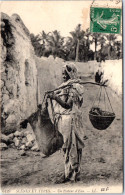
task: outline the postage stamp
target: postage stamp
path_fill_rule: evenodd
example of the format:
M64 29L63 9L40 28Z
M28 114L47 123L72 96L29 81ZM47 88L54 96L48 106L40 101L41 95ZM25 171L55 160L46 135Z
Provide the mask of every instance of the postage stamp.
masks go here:
M121 13L122 15L121 9L111 8L107 8L91 7L90 14L90 31L92 32L107 33L120 34L121 32Z
M1 14L1 19L0 28L1 32L0 47L1 51L0 66L1 103L0 147L0 194L91 194L111 194L122 193L124 189L124 156L123 151L124 147L123 124L124 120L123 115L123 46L122 25L122 0L83 0L79 1L75 0L69 1L34 0L30 1L20 0L8 0L0 2Z

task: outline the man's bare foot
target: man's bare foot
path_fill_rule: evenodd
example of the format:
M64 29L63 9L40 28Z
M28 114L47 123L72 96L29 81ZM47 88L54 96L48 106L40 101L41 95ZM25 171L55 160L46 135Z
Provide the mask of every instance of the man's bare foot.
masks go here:
M70 181L67 177L66 179L63 175L63 177L56 181L55 183L58 184L65 183Z

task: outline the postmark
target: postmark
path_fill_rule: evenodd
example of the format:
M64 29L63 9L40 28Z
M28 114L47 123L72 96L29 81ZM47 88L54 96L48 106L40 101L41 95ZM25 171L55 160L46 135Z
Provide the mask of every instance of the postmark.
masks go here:
M90 31L92 32L107 33L120 34L121 32L121 16L122 12L121 9L113 8L109 8L95 7L91 7L90 10Z

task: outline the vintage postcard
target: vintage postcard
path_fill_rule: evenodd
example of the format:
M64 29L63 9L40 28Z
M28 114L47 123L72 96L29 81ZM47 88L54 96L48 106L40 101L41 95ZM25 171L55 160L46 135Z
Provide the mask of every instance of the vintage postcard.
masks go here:
M83 0L81 1L0 1L1 19L1 100L1 134L0 148L1 154L0 158L1 166L0 177L1 185L0 194L62 194L72 193L76 194L99 193L123 193L123 92L122 61L123 57L122 38L122 0Z

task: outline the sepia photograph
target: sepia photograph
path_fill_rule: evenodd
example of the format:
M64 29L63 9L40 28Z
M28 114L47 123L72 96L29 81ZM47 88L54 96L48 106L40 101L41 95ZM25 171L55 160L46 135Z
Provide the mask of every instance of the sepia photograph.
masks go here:
M0 179L0 194L61 194L72 193L76 194L89 193L123 193L123 181L124 175L123 168L124 164L123 160L124 158L123 143L124 139L123 132L123 64L122 31L122 0L111 0L49 1L0 1L1 19L1 37L0 41L1 55L0 69L1 73L1 123L0 160L1 164Z

